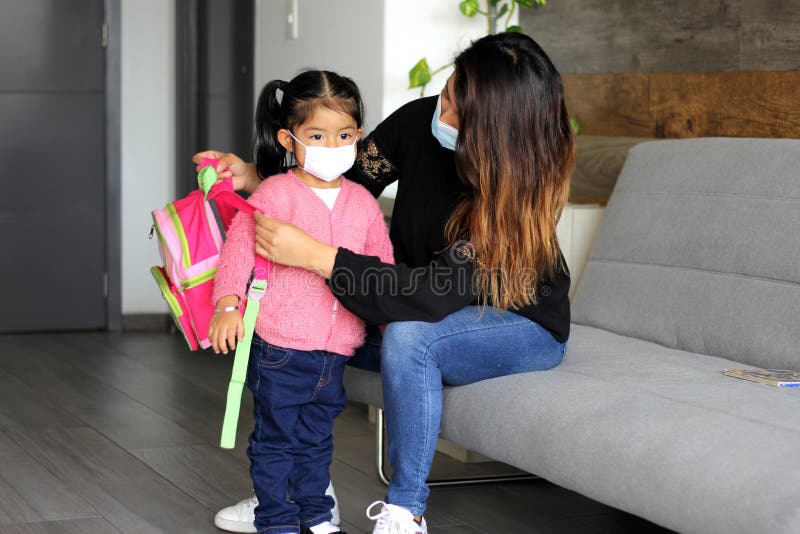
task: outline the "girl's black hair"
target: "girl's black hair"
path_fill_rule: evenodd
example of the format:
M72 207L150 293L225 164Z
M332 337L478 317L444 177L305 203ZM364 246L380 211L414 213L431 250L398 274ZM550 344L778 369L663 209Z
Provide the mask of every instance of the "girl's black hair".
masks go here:
M351 115L360 129L363 118L363 106L358 87L351 79L330 71L309 70L301 73L290 81L274 80L264 86L258 100L255 116L254 160L257 171L262 179L286 171L293 163L293 158L277 140L277 134L280 129L286 129L294 133L296 128L310 118L319 105ZM282 91L282 99L278 100L277 90Z

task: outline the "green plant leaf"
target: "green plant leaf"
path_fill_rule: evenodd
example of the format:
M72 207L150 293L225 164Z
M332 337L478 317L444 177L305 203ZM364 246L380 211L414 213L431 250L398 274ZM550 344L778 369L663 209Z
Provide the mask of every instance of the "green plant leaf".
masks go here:
M570 124L575 135L579 133L580 129L580 125L576 116L571 116L569 120Z
M506 14L509 8L508 4L504 4L500 9L497 14L498 19L500 17L501 17Z
M496 6L499 2L499 0L490 0L490 2L492 6Z
M459 3L459 9L461 13L468 17L474 17L478 13L479 9L479 5L478 0L465 0Z
M512 26L508 26L505 31L507 32L511 32L524 33L520 25L512 25Z
M431 73L426 58L422 58L409 70L409 89L417 87L423 87L431 81Z
M516 3L523 7L527 8L531 8L532 6L532 0L514 0ZM537 0L538 4L539 0Z
M536 3L541 6L545 6L547 0L536 0Z

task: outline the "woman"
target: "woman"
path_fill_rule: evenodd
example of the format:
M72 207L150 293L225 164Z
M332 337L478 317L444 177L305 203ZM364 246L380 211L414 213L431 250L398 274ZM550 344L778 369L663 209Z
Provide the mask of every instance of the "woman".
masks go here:
M569 275L554 231L568 192L568 178L574 159L574 136L569 123L560 75L542 49L529 37L514 32L480 38L455 59L455 70L438 98L423 98L407 104L383 121L361 144L356 165L347 175L377 195L391 182L399 182L390 233L395 249L396 266L317 242L291 224L258 216L256 252L281 264L302 267L322 274L343 305L372 324L388 323L379 349L392 474L386 502L378 501L369 507L368 515L377 521L373 533L427 533L423 516L429 491L425 483L431 466L441 419L442 385L462 385L503 375L549 369L561 363L569 333ZM223 157L223 165L246 190L254 189L259 180L253 168L232 155ZM363 366L374 368L368 344L355 358ZM221 155L209 151L195 157Z

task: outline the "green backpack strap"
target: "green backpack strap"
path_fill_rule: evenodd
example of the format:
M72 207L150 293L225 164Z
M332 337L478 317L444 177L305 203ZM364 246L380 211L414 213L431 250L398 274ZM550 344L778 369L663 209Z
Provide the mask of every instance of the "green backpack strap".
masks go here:
M260 301L266 291L267 281L263 279L254 279L248 291L248 301L243 319L244 325L244 337L237 345L235 352L233 367L227 395L226 408L223 423L220 447L230 449L235 447L236 432L240 410L241 399L246 378L254 329L260 306Z

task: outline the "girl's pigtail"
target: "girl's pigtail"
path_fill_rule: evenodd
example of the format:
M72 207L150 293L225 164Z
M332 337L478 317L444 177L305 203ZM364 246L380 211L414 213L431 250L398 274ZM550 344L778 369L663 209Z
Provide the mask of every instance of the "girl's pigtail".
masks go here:
M286 82L279 80L273 80L264 87L259 97L255 114L254 161L258 174L262 179L286 171L286 150L277 140L277 132L284 127L281 106L277 98L278 89L284 91L283 98L287 98L285 94Z

